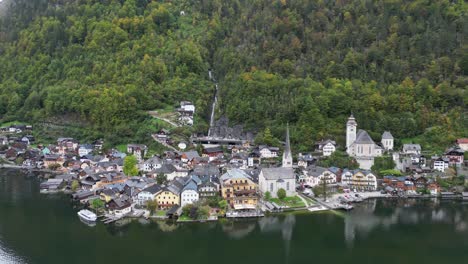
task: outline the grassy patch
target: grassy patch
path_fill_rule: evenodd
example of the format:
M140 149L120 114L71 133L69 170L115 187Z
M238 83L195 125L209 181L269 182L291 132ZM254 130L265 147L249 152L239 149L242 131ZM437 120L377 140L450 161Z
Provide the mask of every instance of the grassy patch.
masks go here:
M161 210L157 210L159 211L156 211L155 215L158 216L162 217L160 216L166 216L166 211Z
M9 127L13 125L17 125L20 124L25 125L29 125L29 123L22 122L18 121L10 121L8 122L2 123L1 122L0 127Z
M294 197L287 197L282 200L281 200L278 198L272 198L271 197L270 202L273 202L281 206L296 207L305 207L305 205L303 201L297 196L292 196Z
M119 151L123 153L126 153L127 151L127 144L120 144L115 147L118 151Z
M193 219L186 215L181 215L178 220L181 221L189 221L193 220Z

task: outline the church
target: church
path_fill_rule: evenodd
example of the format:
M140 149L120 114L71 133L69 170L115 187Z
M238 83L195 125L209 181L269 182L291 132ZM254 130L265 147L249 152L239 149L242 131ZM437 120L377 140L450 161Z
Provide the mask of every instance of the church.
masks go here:
M271 197L277 198L277 193L279 189L284 189L286 192L286 196L290 197L297 195L296 189L296 177L294 173L293 166L293 159L290 145L289 132L289 125L286 131L286 139L285 148L283 154L282 163L282 167L274 168L262 168L262 169L259 175L259 189L264 196L266 192L270 193Z
M374 163L374 158L377 157L382 156L385 150L389 150L393 149L393 137L389 131L385 131L382 136L382 146L375 143L370 136L366 130L357 130L357 122L352 114L348 119L346 126L346 150L348 154L356 159L362 169L370 169Z

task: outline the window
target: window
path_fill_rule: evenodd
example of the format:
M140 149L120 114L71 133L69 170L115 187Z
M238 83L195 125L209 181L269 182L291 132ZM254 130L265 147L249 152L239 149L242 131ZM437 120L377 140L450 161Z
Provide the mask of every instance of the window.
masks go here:
M270 183L270 192L273 192L273 183Z
M286 185L286 190L289 191L289 187L290 185L288 181Z

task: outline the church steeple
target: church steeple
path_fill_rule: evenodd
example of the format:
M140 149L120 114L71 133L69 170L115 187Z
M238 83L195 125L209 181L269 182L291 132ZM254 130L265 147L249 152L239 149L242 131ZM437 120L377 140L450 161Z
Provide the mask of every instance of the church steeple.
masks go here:
M286 142L284 152L283 151L282 167L292 167L292 156L290 144L289 131L289 124L287 125L286 136Z

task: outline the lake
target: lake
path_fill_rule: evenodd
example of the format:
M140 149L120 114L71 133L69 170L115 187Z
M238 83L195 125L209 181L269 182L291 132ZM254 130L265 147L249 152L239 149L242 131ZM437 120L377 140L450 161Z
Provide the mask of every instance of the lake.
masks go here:
M354 210L348 213L342 212L302 213L272 216L251 220L188 224L178 224L163 222L142 223L135 221L121 227L99 224L94 227L88 227L79 220L69 198L63 195L45 195L39 193L39 180L27 177L16 171L0 171L0 263L14 264L111 263L224 263L270 263L417 263L468 263L468 205L460 201L428 200L369 200L356 206Z

